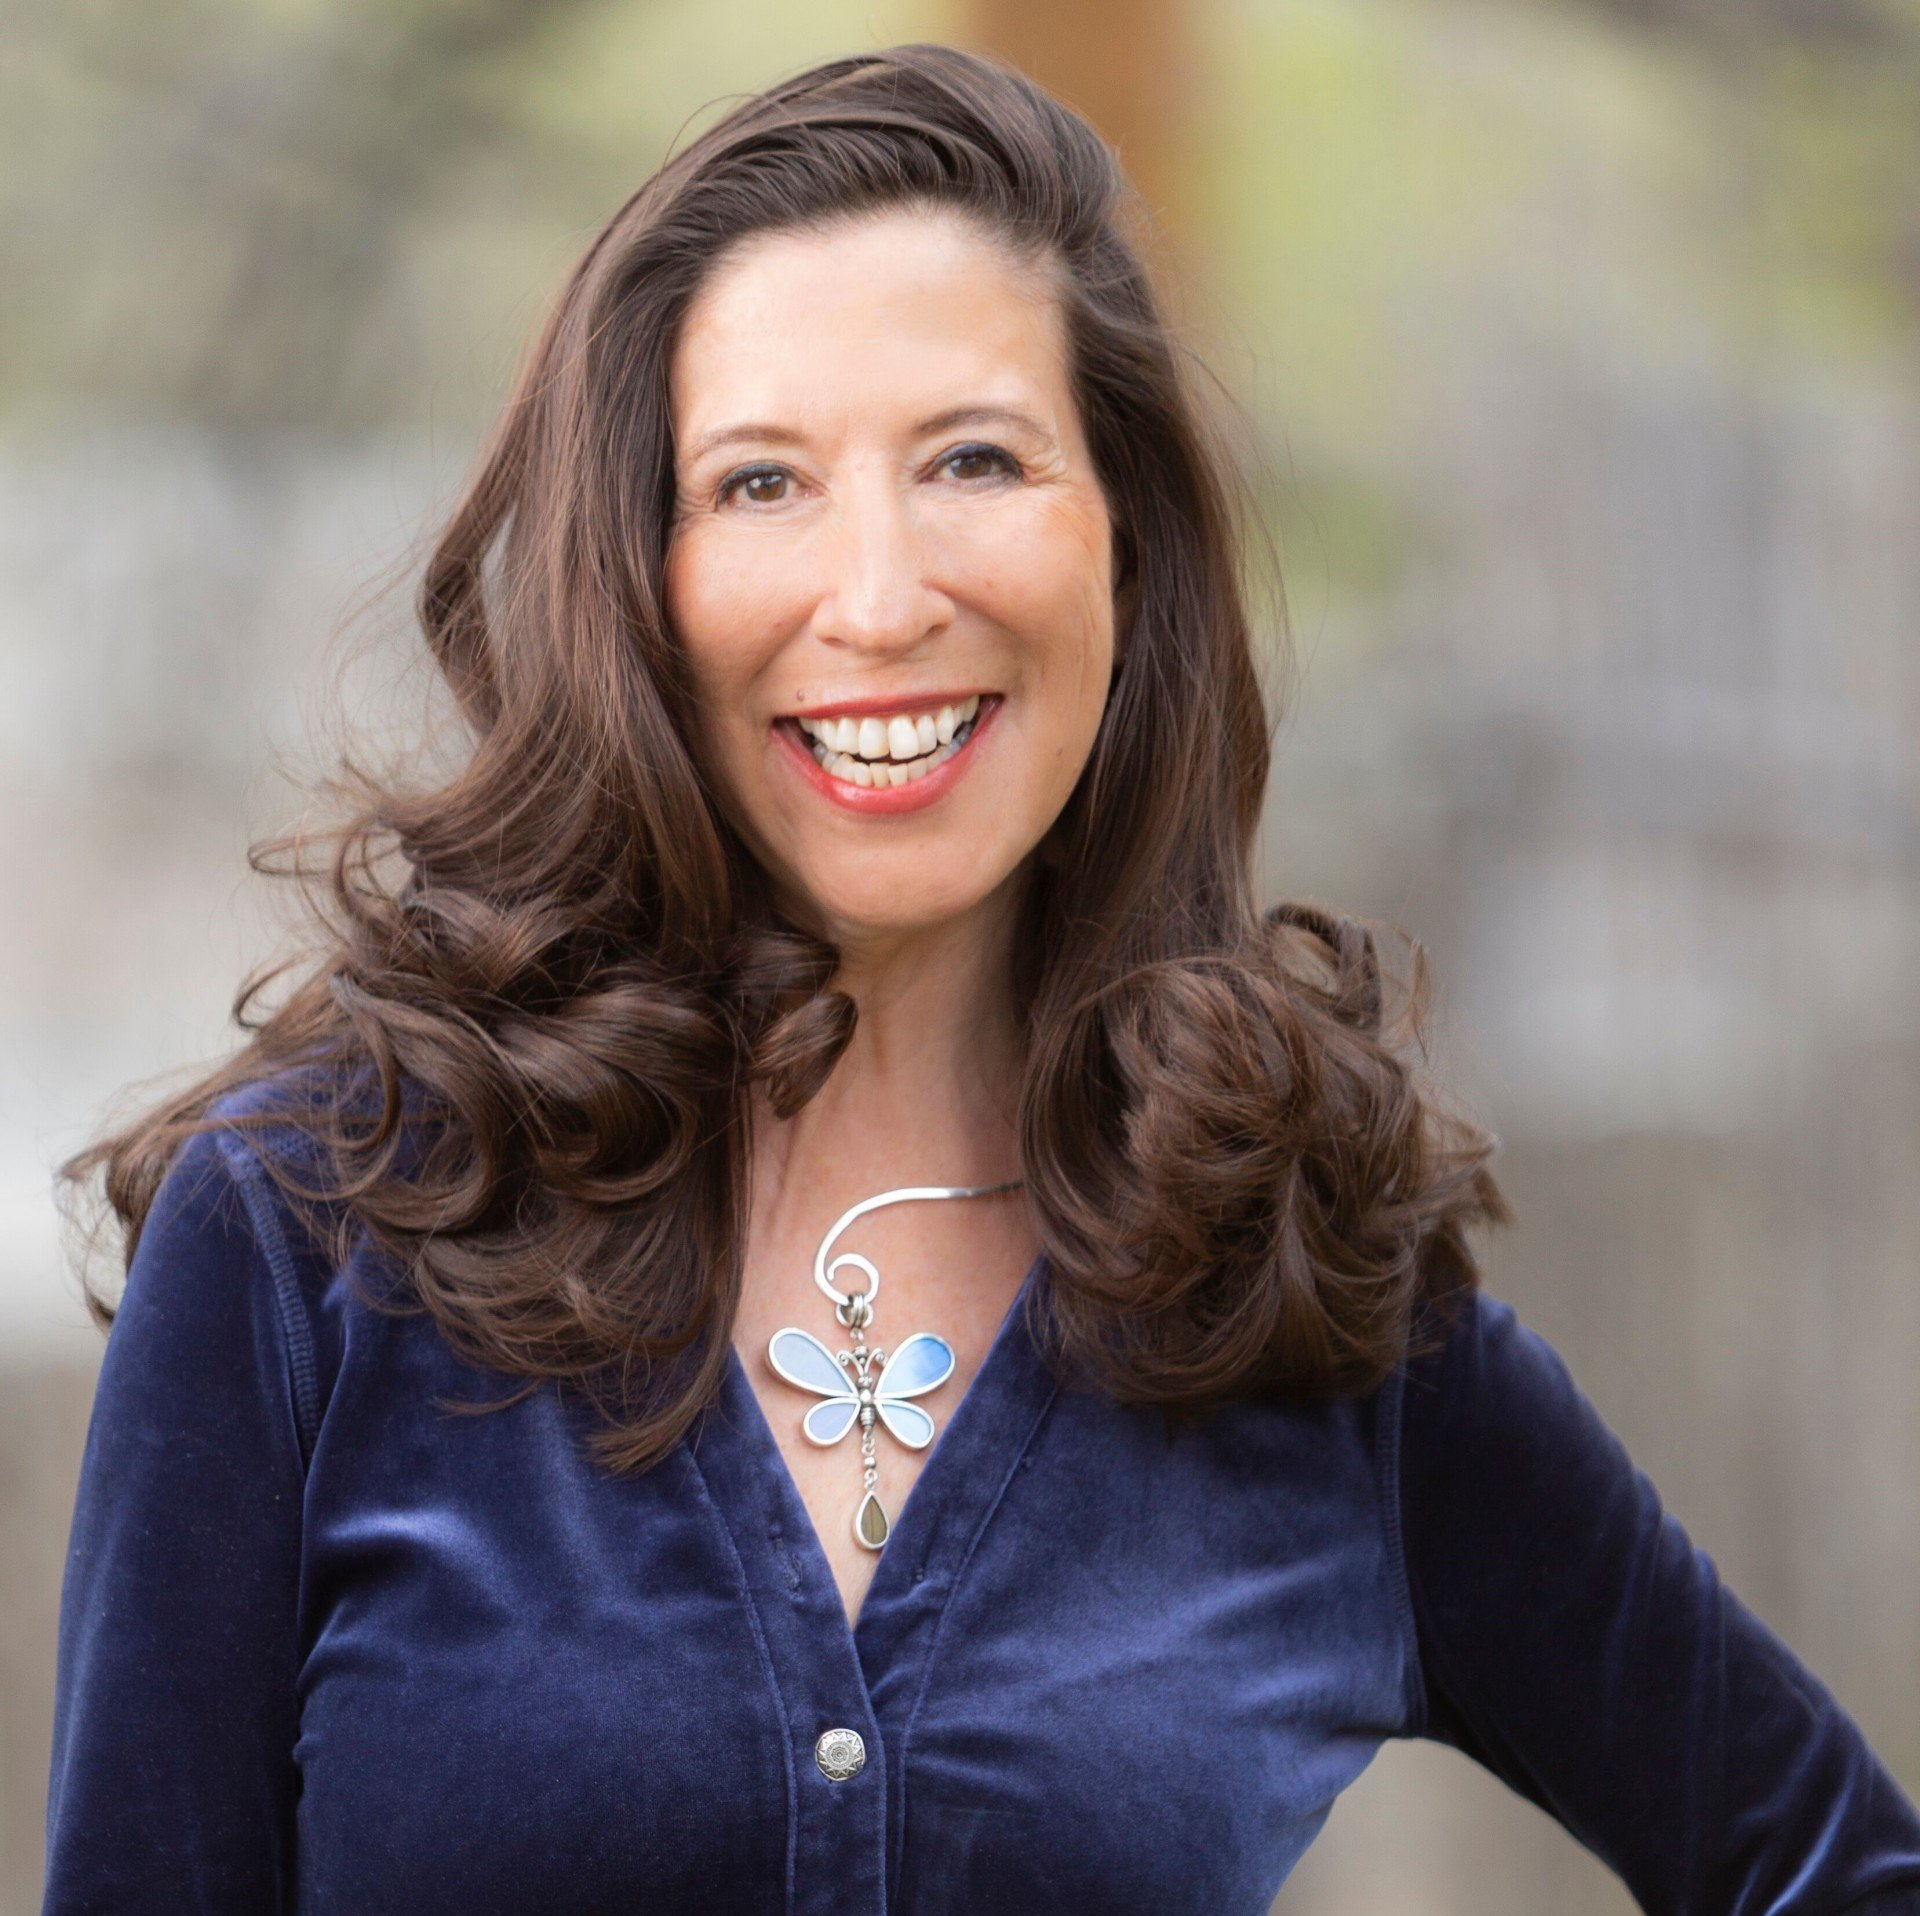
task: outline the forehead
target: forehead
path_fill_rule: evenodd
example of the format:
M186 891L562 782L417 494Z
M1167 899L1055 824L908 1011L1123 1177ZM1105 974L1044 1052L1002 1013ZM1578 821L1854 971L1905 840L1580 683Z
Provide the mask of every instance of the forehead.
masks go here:
M671 386L676 425L683 436L739 416L800 418L838 410L1006 401L1057 414L1067 401L1068 373L1062 312L1049 272L960 217L936 210L895 209L807 230L757 235L727 253L709 273L691 303L672 358Z

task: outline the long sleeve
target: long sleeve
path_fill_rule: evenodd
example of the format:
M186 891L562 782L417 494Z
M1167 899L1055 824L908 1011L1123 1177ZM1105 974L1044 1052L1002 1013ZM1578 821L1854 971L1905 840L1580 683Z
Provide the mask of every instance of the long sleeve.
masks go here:
M141 1237L103 1360L87 1438L63 1581L48 1819L46 1916L82 1911L257 1916L285 1907L293 1828L297 1592L301 1544L302 1456L297 1415L298 1360L288 1325L290 1271L260 1188L265 1179L239 1142L203 1132L182 1148L163 1183Z
M1725 1585L1576 1386L1559 1356L1505 1304L1481 1294L1465 1305L1440 1350L1413 1360L1402 1393L1400 1508L1427 1712L1419 1733L1461 1749L1556 1819L1620 1875L1644 1908L1661 1916L1878 1916L1920 1911L1920 1819L1835 1698Z

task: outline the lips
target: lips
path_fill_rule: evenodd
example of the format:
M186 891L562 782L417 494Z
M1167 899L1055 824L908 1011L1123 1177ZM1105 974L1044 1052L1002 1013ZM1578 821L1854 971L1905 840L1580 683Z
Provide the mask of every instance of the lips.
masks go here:
M878 789L901 786L919 779L955 753L969 737L980 706L979 695L971 695L956 705L948 702L932 710L894 712L888 715L801 717L796 720L816 760L834 776L846 782Z
M859 701L776 719L774 729L788 756L811 787L846 810L865 815L893 815L932 804L953 786L971 763L1004 700L997 694L942 695L940 703Z
M796 719L822 719L849 716L857 719L872 715L886 717L897 713L912 714L936 710L943 705L958 706L969 698L984 699L995 695L990 688L963 687L956 689L940 688L906 694L880 694L826 701L795 709L784 716Z

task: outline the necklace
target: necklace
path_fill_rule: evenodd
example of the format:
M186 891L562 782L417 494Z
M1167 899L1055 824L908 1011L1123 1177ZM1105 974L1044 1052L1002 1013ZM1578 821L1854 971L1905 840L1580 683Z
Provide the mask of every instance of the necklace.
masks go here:
M864 1490L851 1521L859 1545L877 1553L886 1543L892 1524L877 1492L876 1425L883 1425L895 1439L915 1451L926 1449L935 1435L934 1418L914 1400L944 1384L955 1368L955 1352L946 1339L925 1330L911 1334L890 1352L865 1343L881 1278L873 1263L856 1253L843 1253L828 1262L827 1254L833 1243L854 1220L883 1206L905 1202L991 1195L1018 1188L1023 1179L984 1187L904 1187L880 1193L851 1206L824 1236L814 1259L814 1282L834 1304L836 1320L848 1334L849 1347L835 1350L803 1328L787 1327L774 1332L768 1348L769 1365L783 1380L822 1398L802 1417L802 1434L815 1445L832 1446L858 1426ZM844 1265L865 1273L866 1288L859 1292L843 1291L833 1280Z

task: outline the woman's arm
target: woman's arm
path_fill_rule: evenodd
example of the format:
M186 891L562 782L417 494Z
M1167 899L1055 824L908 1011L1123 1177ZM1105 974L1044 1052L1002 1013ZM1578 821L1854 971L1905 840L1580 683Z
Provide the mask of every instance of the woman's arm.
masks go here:
M82 1911L257 1916L283 1908L293 1843L296 1635L303 1465L294 1404L291 1271L264 1205L264 1179L231 1136L196 1135L177 1155L146 1222L105 1352L89 1427L63 1583L47 1835L46 1916Z
M1464 1304L1443 1348L1409 1364L1401 1400L1401 1511L1427 1712L1415 1731L1463 1750L1554 1817L1621 1876L1643 1907L1662 1916L1887 1916L1920 1911L1920 1819L1833 1696L1724 1584L1578 1389L1558 1355L1505 1304L1481 1294Z

